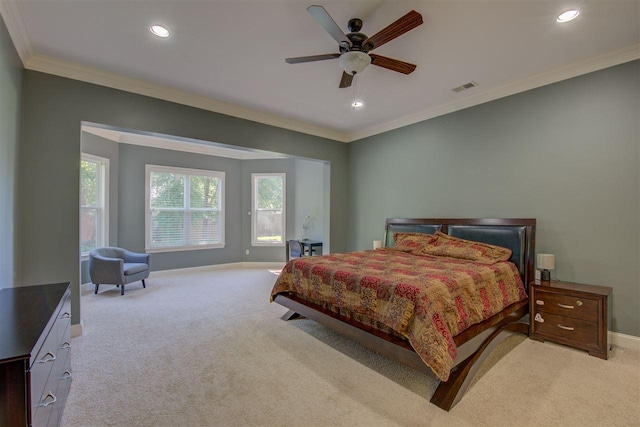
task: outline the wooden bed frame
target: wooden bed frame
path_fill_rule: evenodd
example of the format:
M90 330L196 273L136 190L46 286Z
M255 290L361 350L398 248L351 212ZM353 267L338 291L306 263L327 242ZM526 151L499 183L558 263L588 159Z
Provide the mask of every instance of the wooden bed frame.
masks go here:
M430 401L439 407L448 411L462 398L483 361L498 344L515 332L528 334L528 300L511 305L492 317L467 329L455 337L454 341L458 348L458 355L447 382L440 382ZM398 231L432 233L436 230L469 240L476 240L493 244L499 244L505 241L505 233L510 235L508 244L502 246L510 246L515 253L511 260L518 266L526 290L534 277L535 232L536 219L413 219L401 218L386 220L384 245L392 245L393 233ZM313 320L383 355L423 372L433 375L432 371L420 358L407 341L401 339L345 317L291 294L285 295L276 295L274 301L290 309L281 319L288 320L302 316ZM517 235L516 242L512 242L514 233Z

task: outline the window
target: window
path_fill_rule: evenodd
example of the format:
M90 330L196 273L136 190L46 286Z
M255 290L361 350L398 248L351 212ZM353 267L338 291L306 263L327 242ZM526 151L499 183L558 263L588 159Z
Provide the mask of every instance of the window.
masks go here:
M285 232L285 173L275 173L273 174L252 174L252 245L256 246L265 245L283 245Z
M145 231L147 252L155 252L202 249L224 247L224 172L146 165L146 218Z
M108 179L109 159L103 158L83 153L81 154L80 181L80 252L82 256L87 256L90 251L98 247L108 246Z

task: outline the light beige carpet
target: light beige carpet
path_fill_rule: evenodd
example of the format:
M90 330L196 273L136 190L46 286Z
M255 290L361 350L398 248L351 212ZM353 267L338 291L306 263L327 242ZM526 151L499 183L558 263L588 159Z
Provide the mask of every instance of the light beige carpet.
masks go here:
M506 353L471 388L461 402L448 413L428 403L437 381L378 355L306 319L283 322L280 317L287 309L267 301L276 275L261 269L239 269L150 277L145 288L129 284L123 297L115 287L104 286L99 295L82 295L83 335L72 340L73 382L63 418L64 427L79 426L625 426L640 425L640 352L615 348L608 362L566 347L517 337L508 339L496 352Z

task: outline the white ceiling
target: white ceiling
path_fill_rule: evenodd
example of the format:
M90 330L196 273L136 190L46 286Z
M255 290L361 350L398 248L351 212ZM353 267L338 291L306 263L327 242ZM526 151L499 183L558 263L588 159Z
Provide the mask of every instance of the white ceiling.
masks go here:
M0 10L25 67L153 96L342 141L350 141L581 74L640 58L640 0L513 0L493 1L475 0L405 1L361 0L319 1L346 33L346 22L353 17L364 19L363 33L371 36L412 9L421 13L425 23L373 52L417 64L416 72L408 76L371 65L354 79L354 88L338 89L341 73L337 60L288 65L284 58L337 52L337 43L315 22L305 9L316 0L80 0L0 0ZM574 22L559 24L554 20L560 12L576 6L582 13ZM160 22L173 33L169 39L159 39L149 32L149 26ZM350 103L356 94L367 104L363 110L351 110ZM478 86L456 94L451 89L473 80Z

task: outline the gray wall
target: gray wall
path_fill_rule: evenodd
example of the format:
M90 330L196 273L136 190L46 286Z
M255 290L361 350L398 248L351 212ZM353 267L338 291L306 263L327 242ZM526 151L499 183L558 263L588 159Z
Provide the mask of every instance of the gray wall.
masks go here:
M21 271L21 281L25 284L48 283L66 281L72 282L72 323L76 324L80 322L78 201L79 197L80 124L85 121L123 128L172 135L245 147L261 149L331 162L331 243L334 251L345 251L347 235L347 145L341 143L147 97L33 71L25 71L23 75L21 158L19 190L20 198L18 213L22 220L18 233L22 246L20 256L24 261ZM131 177L135 180L144 174L144 168L137 169L131 167L138 163L136 147L120 147L119 161L120 179L119 186L120 200L130 200L140 189L125 187L121 183ZM135 231L145 217L138 212L124 219L122 201L119 205L118 244L135 248L143 244ZM230 247L221 258L220 263L231 258L231 253L242 248Z
M296 159L295 167L296 171L296 187L295 191L297 208L295 218L295 226L289 230L288 237L293 238L300 239L303 233L303 228L307 215L311 217L310 227L305 237L314 240L324 240L324 191L325 187L324 178L324 165L321 163L300 159ZM323 246L323 250L328 249Z
M351 250L370 248L373 239L381 238L386 217L532 217L538 220L536 251L556 254L556 269L551 275L563 280L613 287L613 320L611 330L640 337L640 176L640 129L640 62L635 61L443 116L349 144L350 219L349 238Z
M20 60L14 48L3 20L0 16L0 243L0 288L11 287L17 283L16 275L18 267L18 257L14 256L18 246L15 230L17 200L17 190L18 150L20 131L20 115L22 91L22 68Z
M241 259L241 242L239 238L242 226L239 215L242 200L241 173L241 161L237 160L177 151L122 144L120 148L119 203L118 244L130 250L144 253L145 245L145 164L200 169L225 172L225 247L202 250L153 253L151 264L152 270L163 270L235 262Z

